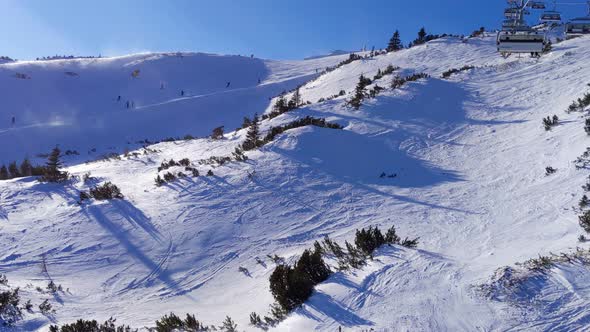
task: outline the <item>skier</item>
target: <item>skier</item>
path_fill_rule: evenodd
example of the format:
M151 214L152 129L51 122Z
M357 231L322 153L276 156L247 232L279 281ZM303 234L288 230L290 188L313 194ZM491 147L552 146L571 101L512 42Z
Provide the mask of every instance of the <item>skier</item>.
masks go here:
M12 125L14 128L15 124L15 116L12 116Z
M229 88L231 82L229 80L226 85L226 88Z
M251 54L251 58L254 58L254 54Z
M121 100L121 96L119 95L117 99L117 103L118 102Z
M128 110L130 106L130 102L128 100L126 103L126 107Z
M258 78L258 84L261 84L261 80L262 79Z
M182 89L180 95L183 96L185 95L184 89L183 91Z

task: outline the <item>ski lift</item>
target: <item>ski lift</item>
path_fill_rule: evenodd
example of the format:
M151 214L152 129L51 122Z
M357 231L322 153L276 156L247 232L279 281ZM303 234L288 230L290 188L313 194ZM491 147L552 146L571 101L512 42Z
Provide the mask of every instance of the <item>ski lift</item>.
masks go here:
M545 32L534 29L529 26L524 19L524 15L531 14L526 8L537 9L545 9L545 3L542 1L532 1L526 0L515 1L507 0L510 6L504 11L504 15L507 19L503 21L502 30L497 33L497 50L504 56L514 53L529 53L534 56L539 56L545 50L547 43L547 37Z
M555 11L544 11L540 18L540 22L543 23L557 23L561 22L561 15L559 12Z

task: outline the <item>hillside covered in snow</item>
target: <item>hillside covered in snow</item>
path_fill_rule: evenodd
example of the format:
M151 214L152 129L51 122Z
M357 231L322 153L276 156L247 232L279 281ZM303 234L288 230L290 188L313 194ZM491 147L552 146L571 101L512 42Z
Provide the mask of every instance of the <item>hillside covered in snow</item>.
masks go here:
M271 98L314 77L316 72L345 59L347 55L307 61L273 61L240 56L222 56L198 53L171 53L167 54L143 54L111 58L65 59L0 64L0 86L3 90L0 130L1 140L13 142L0 147L1 161L6 163L13 159L32 158L37 154L47 152L58 143L65 150L74 148L85 154L94 149L103 154L127 144L131 145L139 141L181 137L186 135L207 136L214 127L224 126L230 131L240 126L243 116L251 116L265 109Z
M552 45L553 50L539 58L499 56L493 35L467 39L445 37L404 50L375 55L364 52L358 58L341 55L298 61L276 61L195 53L145 54L109 58L0 63L0 140L0 164L30 158L35 165L43 163L50 150L58 144L70 179L62 183L46 183L31 175L0 181L0 271L9 281L0 284L0 292L18 287L22 303L31 299L32 309L24 310L8 331L48 330L51 324L61 325L80 319L106 320L111 317L134 328L150 328L166 313L195 314L199 321L219 327L229 315L241 330L304 331L411 331L582 330L590 324L589 252L580 225L586 210L583 195L589 189L587 115L590 69L585 63L590 41L586 36ZM394 226L402 240L418 238L417 246L396 243L381 246L357 266L340 267L338 257L323 246L323 256L332 274L318 285L305 303L270 324L251 325L251 312L270 317L274 299L268 280L280 264L294 264L305 250L325 242L326 235L350 253L344 241L354 244L356 231L376 226L384 231ZM117 185L124 197L110 200L84 199L79 195L107 182ZM253 126L259 126L261 140L247 149ZM359 91L364 95L357 108L350 105ZM43 312L38 306L47 299L52 309ZM292 107L275 106L296 99ZM49 282L62 287L56 290L46 288ZM211 130L224 125L222 135Z

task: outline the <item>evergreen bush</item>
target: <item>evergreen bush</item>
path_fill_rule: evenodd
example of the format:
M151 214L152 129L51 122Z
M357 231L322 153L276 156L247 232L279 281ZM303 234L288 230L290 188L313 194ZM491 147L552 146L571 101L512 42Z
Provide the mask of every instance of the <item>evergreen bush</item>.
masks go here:
M41 176L40 180L44 182L52 182L56 183L65 181L69 178L69 174L66 172L60 171L60 168L62 165L60 158L61 153L59 148L55 147L52 151L48 157L44 171L43 175Z
M105 182L104 184L90 189L90 196L97 200L123 199L124 197L118 187L110 182Z
M314 286L328 278L331 272L321 257L321 252L306 250L294 266L282 264L277 266L270 277L270 286L271 292L277 302L285 311L289 312L303 303L311 296Z

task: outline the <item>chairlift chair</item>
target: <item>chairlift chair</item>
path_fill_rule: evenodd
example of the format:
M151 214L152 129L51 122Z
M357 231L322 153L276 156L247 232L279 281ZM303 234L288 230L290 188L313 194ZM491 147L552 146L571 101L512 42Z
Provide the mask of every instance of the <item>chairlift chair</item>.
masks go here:
M541 15L540 20L540 22L543 23L557 23L561 22L561 15L559 12L555 11L546 11Z
M502 24L502 30L511 30L515 25L514 20L504 20Z
M508 8L504 10L504 14L505 18L510 19L514 19L519 17L519 11L521 11L517 8Z
M590 34L590 16L585 17L575 18L566 24L566 33L568 37L581 36L579 35Z
M546 6L544 2L542 1L533 1L529 2L528 6L533 9L546 9Z
M530 30L529 26L526 23L523 19L508 19L503 21L502 26L502 31L515 31L513 30L521 31Z
M545 33L539 31L535 31L529 28L527 29L517 29L500 31L497 36L497 51L503 54L520 53L529 53L532 55L538 55L542 53L545 48L547 41Z

